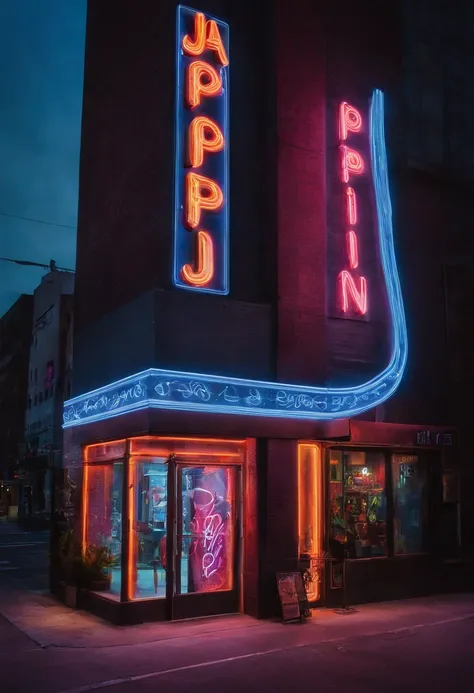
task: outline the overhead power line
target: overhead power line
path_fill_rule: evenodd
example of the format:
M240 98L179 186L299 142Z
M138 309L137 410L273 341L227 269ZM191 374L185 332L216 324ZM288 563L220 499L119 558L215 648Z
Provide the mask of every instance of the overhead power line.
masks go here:
M63 228L67 228L69 229L76 230L77 227L71 225L61 224L44 220L33 218L1 212L0 211L0 216L3 216L9 218L35 223Z
M35 266L40 267L44 269L48 269L51 271L63 271L75 273L73 272L75 271L67 268L57 267L55 260L50 260L50 264L45 264L32 261L14 259L10 258L0 257L0 261L3 261L25 266Z

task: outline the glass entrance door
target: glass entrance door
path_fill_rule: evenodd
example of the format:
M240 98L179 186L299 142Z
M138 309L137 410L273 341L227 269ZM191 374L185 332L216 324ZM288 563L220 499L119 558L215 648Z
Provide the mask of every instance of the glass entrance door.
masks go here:
M179 619L221 613L231 613L239 610L240 590L240 529L241 525L240 508L240 466L211 464L192 464L180 460L176 464L175 515L172 619Z

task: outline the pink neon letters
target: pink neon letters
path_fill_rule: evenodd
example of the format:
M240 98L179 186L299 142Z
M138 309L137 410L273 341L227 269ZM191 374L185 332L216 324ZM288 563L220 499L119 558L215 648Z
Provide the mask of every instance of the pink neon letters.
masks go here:
M361 315L365 315L367 311L367 281L364 276L354 277L350 270L358 269L359 263L359 257L358 238L356 230L358 221L356 192L350 184L345 188L346 198L346 219L349 227L346 233L346 247L349 269L343 269L339 274L338 278L340 286L342 309L345 314L352 308ZM345 143L351 133L359 133L362 129L362 117L358 110L346 102L341 102L339 109L339 130L341 166L340 173L342 182L346 184L352 182L352 178L364 174L364 162L360 153L354 149L348 147Z

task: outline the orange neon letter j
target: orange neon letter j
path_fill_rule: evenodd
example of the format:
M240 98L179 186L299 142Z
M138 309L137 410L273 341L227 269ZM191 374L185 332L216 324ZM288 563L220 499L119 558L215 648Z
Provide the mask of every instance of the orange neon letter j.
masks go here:
M192 167L197 168L202 165L204 158L204 151L212 153L216 153L223 150L224 146L224 136L216 123L206 116L197 116L192 121L189 128L189 159Z
M194 229L199 225L201 216L201 210L216 211L223 205L223 192L217 183L210 178L191 172L186 175L186 195L185 214L186 220L189 226Z
M192 286L206 286L211 280L214 273L214 256L213 243L210 234L204 231L199 231L196 235L196 246L195 255L196 253L195 269L189 264L185 264L181 271L182 279Z
M207 49L211 50L216 52L218 59L222 66L226 67L229 63L216 22L213 19L206 22L204 14L199 12L195 14L194 35L194 40L188 35L183 36L183 50L189 55L194 56L199 56Z

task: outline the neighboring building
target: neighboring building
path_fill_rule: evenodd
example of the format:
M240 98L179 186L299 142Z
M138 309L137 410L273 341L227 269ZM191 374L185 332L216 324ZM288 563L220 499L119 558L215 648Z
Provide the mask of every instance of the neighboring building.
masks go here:
M68 346L71 340L74 281L74 274L70 272L51 271L43 277L41 283L34 292L34 311L31 329L32 333L29 362L27 407L24 422L24 441L20 463L20 521L25 524L48 524L51 512L52 469L59 464L62 456L62 412L64 400L71 395L71 365L68 361Z
M33 308L33 296L22 294L0 320L0 516L16 517L18 506L18 462L19 446L23 438L24 423L27 400L29 351L31 339L31 327Z
M419 119L412 119L404 90L411 78L410 48L416 42L402 3L256 2L251 6L210 0L196 9L219 17L214 21L168 2L143 1L139 11L125 0L109 3L88 1L76 278L73 397L64 409L65 512L84 544L106 544L117 557L109 592L83 595L84 605L118 621L185 617L240 610L256 616L274 615L277 605L275 572L310 568L312 601L323 606L341 603L341 559L347 555L347 594L350 601L393 598L463 587L466 568L462 561L460 483L464 451L459 445L457 396L449 370L448 313L454 310L444 266L456 261L458 248L472 257L472 238L460 224L454 245L450 213L469 210L470 195L454 197L452 155L440 181L413 163L410 149ZM335 560L320 571L318 563L328 552Z

